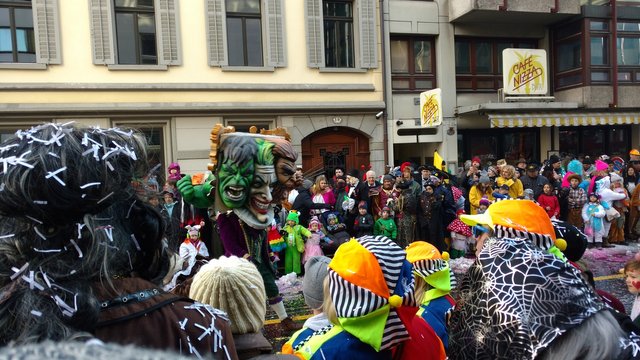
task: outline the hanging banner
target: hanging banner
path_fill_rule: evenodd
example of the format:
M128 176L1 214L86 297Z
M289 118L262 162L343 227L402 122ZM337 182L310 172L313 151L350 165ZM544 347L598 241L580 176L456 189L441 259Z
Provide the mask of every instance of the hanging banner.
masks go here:
M441 88L437 88L432 90L420 93L420 113L421 125L424 127L435 127L441 125L443 119L441 103Z
M504 94L509 95L546 95L548 90L548 73L546 51L538 49L524 49L508 48L503 50L502 54L503 66L503 82Z

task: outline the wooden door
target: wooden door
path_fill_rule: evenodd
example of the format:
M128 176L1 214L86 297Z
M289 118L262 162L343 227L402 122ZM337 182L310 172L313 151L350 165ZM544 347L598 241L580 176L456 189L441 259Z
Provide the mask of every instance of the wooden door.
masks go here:
M332 178L335 167L341 167L348 171L353 168L360 169L363 165L367 170L369 167L369 140L367 136L355 130L343 127L334 127L317 131L304 138L301 143L302 151L302 164L306 174L324 174Z

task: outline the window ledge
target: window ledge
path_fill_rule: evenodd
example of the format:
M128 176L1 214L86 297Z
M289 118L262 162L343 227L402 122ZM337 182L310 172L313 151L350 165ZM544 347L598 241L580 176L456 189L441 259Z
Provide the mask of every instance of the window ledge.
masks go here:
M259 67L249 66L223 66L221 67L222 71L229 71L250 72L274 72L275 68L270 66Z
M125 65L115 64L107 65L108 70L121 71L164 71L168 70L168 65Z
M35 63L0 63L0 69L16 69L37 70L46 70L47 68L47 64Z
M369 71L369 69L357 68L328 68L324 67L326 68L319 68L319 72L324 73L365 73Z

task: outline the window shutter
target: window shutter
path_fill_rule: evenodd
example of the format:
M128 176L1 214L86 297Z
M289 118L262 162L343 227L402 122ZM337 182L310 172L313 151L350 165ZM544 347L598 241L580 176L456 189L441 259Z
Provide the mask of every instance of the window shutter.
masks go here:
M91 35L92 45L92 56L94 64L115 64L114 36L113 25L114 27L113 15L112 0L89 0L90 14Z
M284 24L284 17L283 0L266 0L264 8L265 10L265 16L267 23L267 60L269 65L275 67L286 67L286 50Z
M36 62L44 64L61 64L61 57L59 35L58 5L57 0L33 0L32 5L36 50Z
M155 7L156 27L158 64L165 65L181 65L181 59L179 45L179 37L178 33L179 29L178 12L176 5L176 0L155 0Z
M226 29L226 17L224 0L206 0L205 4L206 20L206 28L208 55L208 61L210 66L224 66L228 65L227 52Z
M325 61L324 56L325 44L324 46L323 23L322 0L305 0L305 19L307 42L307 62L309 67L316 68L324 67Z
M376 20L376 0L357 0L359 7L358 11L359 33L360 59L360 68L378 68L377 53Z

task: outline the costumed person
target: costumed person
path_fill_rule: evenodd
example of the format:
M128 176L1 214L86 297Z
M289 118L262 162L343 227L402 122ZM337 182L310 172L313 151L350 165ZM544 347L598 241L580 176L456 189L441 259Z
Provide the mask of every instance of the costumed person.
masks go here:
M274 257L274 264L280 260L277 254L281 252L287 247L286 243L281 234L278 225L274 222L268 230L267 235L267 239L269 243L269 247ZM286 223L286 217L285 220Z
M394 188L395 180L393 176L389 174L385 174L382 179L382 184L379 192L373 195L371 199L373 208L372 210L375 218L375 216L381 217L382 209L387 206L391 211L389 215L390 219L395 217L393 210L395 208L395 204L400 193Z
M200 231L201 225L186 225L187 233L187 237L184 242L180 245L179 254L182 259L188 263L195 262L196 256L200 256L205 258L209 258L209 253L207 248L205 244L201 241L200 235Z
M310 235L306 242L302 262L303 265L311 258L315 256L323 256L323 252L320 244L324 242L330 245L333 241L327 237L321 229L321 225L317 217L313 217L309 223L308 231L310 232Z
M445 252L441 254L433 245L422 241L417 241L409 245L406 250L407 254L407 260L413 264L413 271L416 281L416 295L417 301L421 304L417 314L423 318L434 330L442 342L445 349L448 347L448 322L450 314L455 306L455 301L449 294L454 286L453 275L448 263L448 254Z
M607 308L572 265L546 252L532 243L516 237L491 237L485 241L476 261L459 284L460 297L450 319L449 338L449 354L451 359L491 359L502 360L525 359L547 360L556 359L636 359L640 354L637 335L622 330L611 310Z
M391 216L391 209L387 206L383 206L381 213L381 217L375 222L374 227L374 235L382 235L387 237L395 241L397 234L397 227L394 220Z
M557 196L553 193L554 190L552 184L548 183L543 186L543 193L538 197L537 201L540 206L545 210L550 219L558 219L560 212L560 205Z
M588 247L591 248L595 247L602 248L602 243L605 232L604 223L603 219L606 214L604 208L600 203L599 194L593 193L589 195L589 202L583 206L582 217L584 221L585 231L588 241Z
M324 281L328 274L328 266L331 259L325 256L317 256L309 259L305 264L305 272L302 284L302 291L305 303L312 311L313 316L306 320L301 330L293 334L289 340L283 345L282 350L291 353L293 350L293 345L310 336L315 332L330 326L331 324L323 308L323 302L325 297L324 290Z
M163 245L163 220L159 213L138 196L130 181L147 172L148 161L143 134L131 130L117 129L87 128L69 123L61 125L48 123L23 131L19 131L0 146L0 156L5 168L0 168L0 279L2 298L0 305L0 344L74 340L86 341L93 337L102 341L175 351L186 355L214 357L218 359L237 359L229 322L224 313L211 307L161 290L160 285L167 272L172 250ZM211 330L203 338L202 328Z
M345 224L339 220L338 216L334 213L328 213L326 223L327 236L331 239L331 242L321 243L322 249L325 255L332 255L341 244L347 242L350 238L347 228Z
M354 225L353 228L356 233L356 237L359 237L367 235L372 235L373 233L374 221L372 215L368 213L367 202L361 201L358 205L358 210L359 214L354 221Z
M606 248L615 246L609 243L608 236L612 223L622 215L613 207L613 202L619 200L623 200L627 197L625 193L614 192L611 188L610 176L609 175L599 178L595 182L595 191L599 196L600 203L604 209L606 214L603 225L604 225L604 231L602 247Z
M449 225L447 229L451 234L451 243L450 256L452 260L457 258L464 257L466 253L468 248L473 246L474 241L470 227L465 224L456 217ZM458 210L458 216L464 214L464 210Z
M284 231L287 245L285 249L285 265L284 269L286 274L293 272L299 275L302 273L301 264L301 255L305 250L305 241L311 236L311 232L298 223L299 214L294 209L288 213L286 224L282 231Z
M264 286L261 275L255 266L250 261L234 256L230 257L222 256L217 259L213 259L203 266L194 277L190 290L189 297L193 299L220 309L226 312L231 322L231 328L238 357L240 360L266 356L271 359L277 356L272 354L272 346L262 333L266 312L266 298Z
M406 259L406 253L391 240L385 237L366 236L359 239L353 239L339 247L329 265L329 274L324 281L324 296L323 309L331 324L306 337L296 336L295 340L284 345L282 351L286 354L294 354L303 359L321 359L325 360L350 359L445 359L445 354L440 340L430 327L416 315L417 307L414 289L414 279L411 265Z
M224 251L226 256L235 256L249 259L258 269L262 275L269 304L286 330L290 331L301 328L287 314L275 282L276 272L271 259L267 231L273 222L274 214L273 207L272 183L274 179L279 182L273 185L273 191L281 187L300 186L300 177L294 173L296 153L282 129L268 130L271 132L284 135L257 134L254 127L250 133L236 133L233 127L227 127L217 124L211 131L212 144L211 159L209 170L213 172L206 182L194 184L190 176L183 177L177 184L185 200L201 208L212 206L211 213L217 215L215 219ZM281 201L282 195L274 201Z
M622 244L626 243L625 238L625 224L629 206L629 195L623 184L623 178L615 173L610 174L611 182L611 189L616 193L625 195L625 198L621 200L616 200L612 202L612 207L620 216L611 220L611 225L608 238L610 244Z
M368 186L365 181L361 181L358 169L352 169L347 176L347 181L349 188L347 192L346 199L343 203L343 210L345 210L345 216L344 220L347 227L347 231L353 235L357 232L353 228L355 221L359 214L359 210L358 205L363 201L367 203L369 202L368 190Z
M179 163L173 162L168 166L167 171L168 169L168 174L167 181L172 182L174 185L179 180L183 177L182 176Z
M419 201L419 211L418 215L420 227L420 239L428 242L434 245L441 251L445 251L447 246L444 240L443 217L443 203L444 199L442 194L436 194L436 184L429 182L424 186L424 191L420 194Z
M477 209L477 214L483 214L487 210L491 203L491 202L488 198L484 197L480 199L478 208Z
M587 197L584 189L579 186L582 180L580 175L574 173L567 176L567 180L569 183L569 191L567 199L569 208L567 221L571 224L581 229L584 225L581 213L584 205L587 201Z

